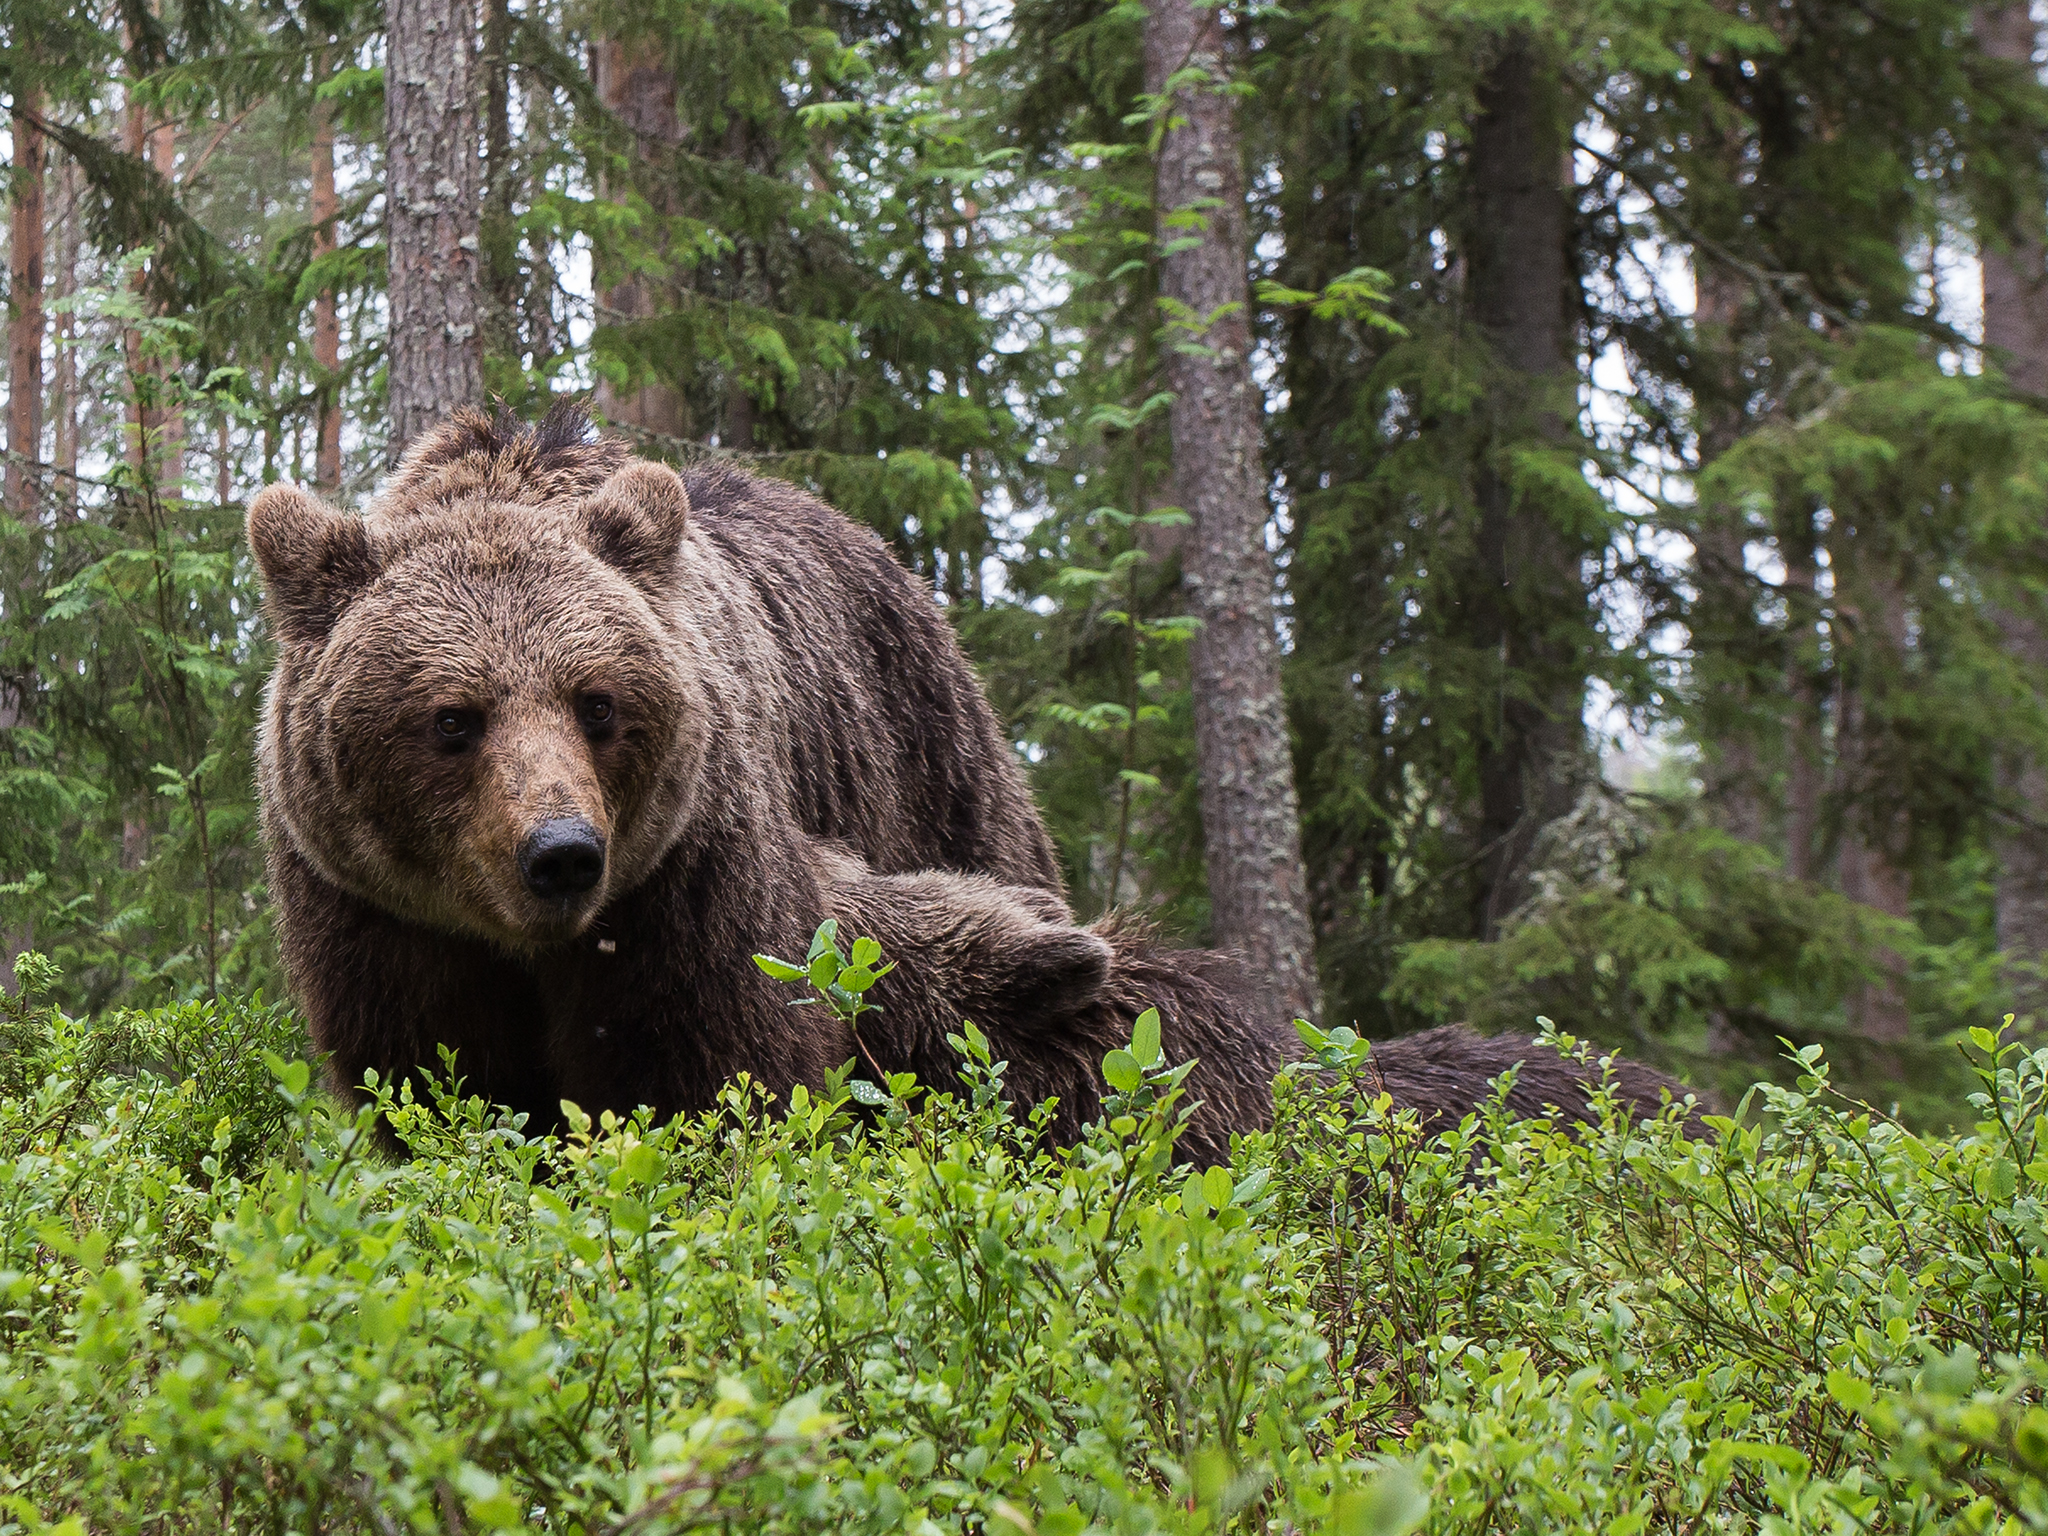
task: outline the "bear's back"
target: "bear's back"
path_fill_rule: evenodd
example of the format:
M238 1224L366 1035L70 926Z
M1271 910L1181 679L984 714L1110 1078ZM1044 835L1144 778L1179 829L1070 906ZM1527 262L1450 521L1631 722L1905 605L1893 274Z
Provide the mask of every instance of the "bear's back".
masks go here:
M712 461L684 471L693 527L755 594L785 683L783 706L792 808L804 832L846 842L883 873L935 868L990 874L1012 884L1060 889L1053 850L1012 751L951 626L932 597L908 574L877 535L794 486Z

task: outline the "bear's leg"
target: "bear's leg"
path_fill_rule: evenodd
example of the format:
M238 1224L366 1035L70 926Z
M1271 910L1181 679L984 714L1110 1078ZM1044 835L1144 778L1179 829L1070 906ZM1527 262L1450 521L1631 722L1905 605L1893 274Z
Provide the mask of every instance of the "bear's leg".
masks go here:
M558 1097L549 1078L543 1047L542 1022L531 979L515 962L480 941L429 931L392 916L328 884L296 853L281 848L273 860L272 882L281 920L281 945L298 1003L305 1010L314 1043L326 1056L329 1079L340 1092L358 1092L367 1070L394 1084L420 1071L440 1073L440 1046L452 1047L464 1091L548 1120Z
M535 959L535 989L546 1016L546 1056L557 1093L593 1115L605 1109L624 1115L645 1104L663 1118L713 1109L724 1086L744 1073L784 1104L797 1083L814 1089L852 1053L822 1008L789 1008L790 990L759 972L753 953L801 954L820 916L798 852L776 855L771 834L705 851L678 850L640 889L600 913L582 937ZM759 862L786 874L772 886L747 873Z

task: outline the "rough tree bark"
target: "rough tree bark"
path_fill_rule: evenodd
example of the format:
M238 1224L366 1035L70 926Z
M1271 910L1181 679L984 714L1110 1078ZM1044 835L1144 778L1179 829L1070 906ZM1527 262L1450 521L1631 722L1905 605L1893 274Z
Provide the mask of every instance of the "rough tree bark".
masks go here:
M458 407L475 404L482 397L479 269L481 200L476 57L479 24L474 0L388 0L385 112L387 175L390 461L395 464L408 442Z
M8 507L25 515L41 490L34 466L41 461L44 389L43 377L45 228L44 194L45 146L43 137L18 109L12 116L13 188L10 235L9 404L5 490ZM34 115L42 103L33 91L19 94L15 105ZM8 708L0 698L0 715Z
M1560 442L1569 434L1567 391L1575 343L1568 307L1568 145L1547 72L1526 35L1501 37L1499 54L1480 83L1470 151L1472 198L1468 243L1467 304L1501 374L1487 406L1496 438L1484 451L1475 481L1479 513L1479 594L1472 610L1477 644L1497 654L1502 680L1495 717L1479 748L1481 863L1475 929L1488 940L1528 894L1531 852L1543 827L1568 811L1591 768L1583 722L1585 674L1572 633L1583 620L1585 599L1578 552L1540 507L1519 505L1498 456L1502 438L1533 436Z
M28 521L39 521L42 513L40 464L43 402L44 262L45 238L44 196L45 143L42 136L18 109L12 115L13 176L10 229L9 402L4 485L7 510ZM24 694L18 679L0 675L0 729L12 728L21 721ZM15 107L36 114L42 103L34 91L22 91L15 99ZM0 943L11 947L15 935L0 936Z
M633 136L634 171L644 170L680 142L682 135L676 80L656 44L624 42L608 38L595 44L592 51L593 79L600 101ZM613 423L672 438L687 435L680 393L656 378L644 378L623 388L601 379L597 391L598 410ZM651 317L660 311L662 296L653 277L636 272L605 289L598 297L611 322L627 324ZM667 210L658 188L643 185L642 190L657 213Z
M1702 388L1698 454L1702 468L1710 465L1739 441L1743 423L1738 328L1747 286L1724 266L1702 255L1695 258L1695 329L1714 362L1709 368L1711 388ZM1694 651L1724 649L1722 641L1754 630L1755 605L1747 568L1748 531L1739 507L1717 502L1702 508L1694 563L1699 590L1695 604ZM1755 740L1743 726L1750 697L1741 676L1717 677L1709 704L1711 723L1730 728L1712 731L1705 796L1719 826L1738 838L1760 844L1768 835L1761 766Z
M1260 431L1261 397L1250 372L1247 251L1241 157L1219 8L1181 0L1151 0L1142 43L1146 90L1170 94L1170 115L1158 155L1155 209L1159 242L1186 245L1161 259L1158 288L1173 337L1163 370L1174 397L1169 414L1175 499L1191 517L1183 574L1191 611L1202 622L1193 644L1193 684L1199 788L1216 941L1242 951L1272 1004L1312 1018L1319 1003L1294 778L1280 682L1273 565L1263 538L1269 510Z
M74 321L68 309L58 315L51 411L54 418L53 465L57 473L52 492L53 505L66 510L76 508L79 446L79 397L75 351L73 347ZM62 159L58 221L58 261L55 286L58 298L70 298L77 292L77 267L80 243L77 166L68 155Z
M1999 822L1995 838L1994 912L1999 946L2007 958L2007 1005L2022 1015L2048 1018L2048 769L2037 755L2015 754L2001 765L2001 792L2013 814ZM2007 244L1987 239L1982 255L1985 344L2018 392L2048 404L2048 238L2041 207L2029 209ZM2011 0L2004 5L1980 7L1975 15L1976 33L1986 54L2018 63L2031 63L2038 38L2027 0ZM2008 653L2039 676L2048 674L2048 636L2032 616L2004 608L1995 614Z
M41 460L44 389L43 371L45 214L44 193L46 148L43 137L18 110L12 113L13 180L10 231L9 399L5 491L7 510L25 521L38 522L43 518ZM35 941L31 923L0 930L0 990L12 991L12 961ZM0 675L0 731L21 725L29 690L21 677ZM14 106L35 115L43 104L35 91L18 92Z
M336 297L331 287L320 290L314 304L312 352L315 365L321 372L321 397L317 425L315 483L330 492L339 490L341 479L341 410L339 398L340 331ZM312 251L315 260L331 255L337 248L335 224L338 208L335 178L333 125L327 103L317 101L314 107L311 174Z

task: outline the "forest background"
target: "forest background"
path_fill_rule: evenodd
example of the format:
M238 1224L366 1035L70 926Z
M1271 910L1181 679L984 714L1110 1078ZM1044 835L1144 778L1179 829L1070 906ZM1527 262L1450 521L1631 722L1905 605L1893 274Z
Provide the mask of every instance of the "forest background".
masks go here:
M254 824L251 743L268 649L240 520L255 488L289 476L359 506L413 431L490 395L527 417L571 393L657 458L727 457L809 486L881 533L949 610L1032 770L1080 914L1135 905L1184 938L1241 946L1280 1000L1381 1036L1450 1018L1530 1028L1538 1014L1725 1088L1747 1082L1791 1040L1828 1042L1840 1078L1918 1115L1939 1113L1960 1029L2048 1009L2048 257L2047 110L2029 7L1926 0L1384 0L1254 4L760 0L8 1L0 9L0 85L11 119L7 485L0 531L0 934L57 959L70 1011L281 988Z

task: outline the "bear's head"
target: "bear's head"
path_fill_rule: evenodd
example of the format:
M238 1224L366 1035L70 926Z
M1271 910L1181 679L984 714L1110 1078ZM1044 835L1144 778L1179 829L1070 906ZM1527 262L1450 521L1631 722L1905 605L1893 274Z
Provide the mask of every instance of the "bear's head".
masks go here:
M705 641L673 599L690 505L682 481L666 467L628 462L585 491L533 506L471 493L377 508L367 520L334 510L297 487L274 485L252 502L247 525L280 654L267 702L259 762L266 811L325 879L405 919L529 951L582 933L608 899L643 881L678 838L698 788L710 726Z

